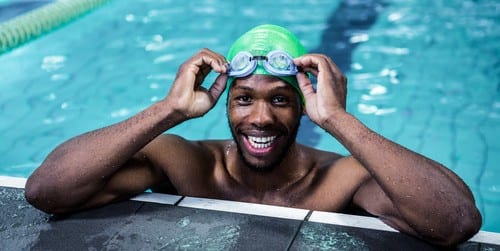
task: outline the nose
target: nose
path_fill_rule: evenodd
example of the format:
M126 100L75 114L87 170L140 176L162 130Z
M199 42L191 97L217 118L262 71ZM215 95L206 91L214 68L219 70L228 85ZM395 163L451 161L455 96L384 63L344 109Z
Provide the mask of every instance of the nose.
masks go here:
M255 102L253 106L249 116L249 122L253 125L259 128L263 128L273 123L274 116L268 104L264 102Z

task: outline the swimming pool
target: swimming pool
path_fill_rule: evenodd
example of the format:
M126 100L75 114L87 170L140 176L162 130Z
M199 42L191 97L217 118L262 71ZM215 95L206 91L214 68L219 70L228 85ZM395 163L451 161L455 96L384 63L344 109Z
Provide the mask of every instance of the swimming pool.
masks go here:
M460 175L472 189L485 221L482 230L500 232L500 190L500 141L500 97L499 26L500 4L496 1L371 0L331 1L241 1L160 1L142 0L133 4L115 1L74 22L35 41L0 56L0 152L2 156L0 175L27 177L56 145L72 136L122 120L165 96L180 64L201 48L206 47L225 54L231 42L250 27L264 23L271 23L286 26L296 34L310 51L325 53L333 57L349 78L348 110L377 132L409 148L443 163ZM223 101L204 117L184 123L170 131L191 139L230 138ZM298 141L323 149L347 153L341 145L304 117Z

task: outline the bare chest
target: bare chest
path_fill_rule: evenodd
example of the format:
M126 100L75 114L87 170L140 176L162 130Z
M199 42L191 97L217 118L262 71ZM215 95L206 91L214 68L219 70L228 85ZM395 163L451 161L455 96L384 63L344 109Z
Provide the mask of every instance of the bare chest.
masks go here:
M298 208L321 211L339 212L343 210L351 201L353 190L346 187L331 187L319 184L302 184L294 187L283 189L256 190L237 184L222 184L218 183L217 187L209 197L219 199L262 204L289 207Z

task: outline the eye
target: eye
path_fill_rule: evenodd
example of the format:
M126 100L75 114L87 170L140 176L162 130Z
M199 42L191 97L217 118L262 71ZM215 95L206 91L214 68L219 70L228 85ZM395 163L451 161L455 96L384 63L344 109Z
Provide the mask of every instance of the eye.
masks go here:
M288 104L288 98L285 96L275 96L272 98L272 102L274 105L283 106Z
M238 96L234 99L236 100L238 104L243 105L247 105L251 104L252 100L252 98L250 96L246 95L240 95L242 96Z

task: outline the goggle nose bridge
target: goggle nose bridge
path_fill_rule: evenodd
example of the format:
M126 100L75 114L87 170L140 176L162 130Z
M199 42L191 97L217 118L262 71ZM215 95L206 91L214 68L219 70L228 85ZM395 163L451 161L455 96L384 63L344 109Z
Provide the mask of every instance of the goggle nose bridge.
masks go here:
M268 57L266 56L258 55L260 56L252 56L250 59L250 61L256 61L254 60L259 61L268 61Z

